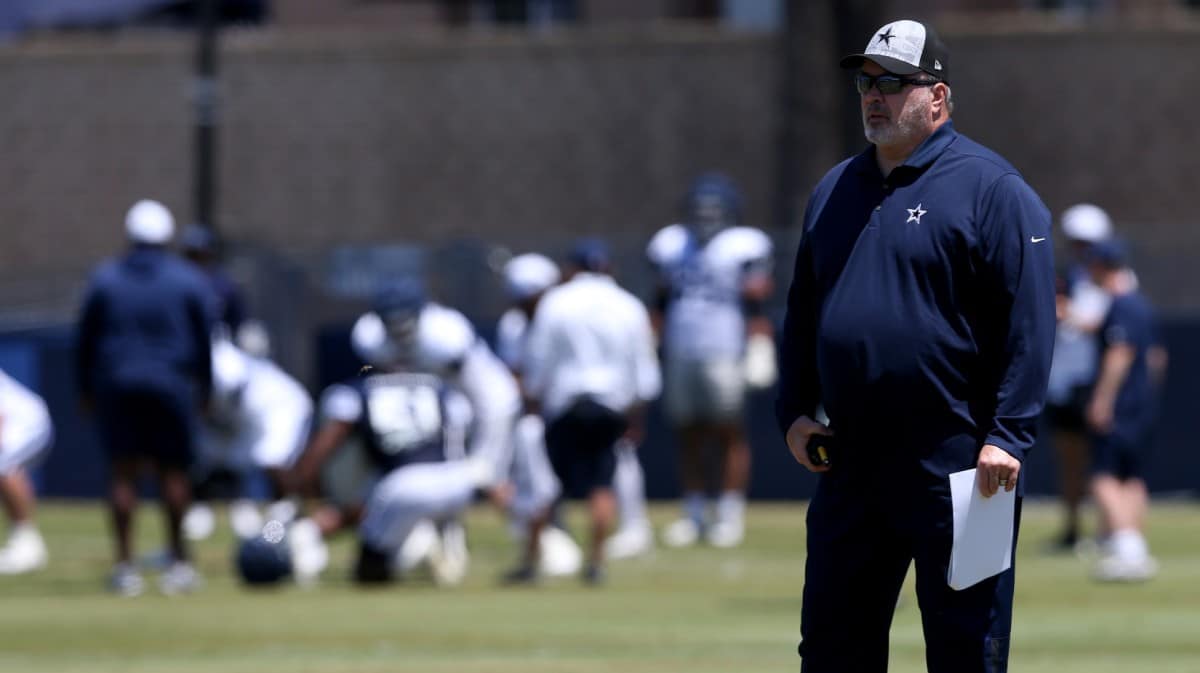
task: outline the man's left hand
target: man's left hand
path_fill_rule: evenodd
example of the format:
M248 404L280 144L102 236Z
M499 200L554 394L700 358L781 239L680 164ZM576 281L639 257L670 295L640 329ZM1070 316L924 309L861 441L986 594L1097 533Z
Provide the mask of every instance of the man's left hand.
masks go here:
M1004 450L994 445L989 444L982 448L977 464L977 478L979 490L983 496L990 497L994 495L1002 488L1010 493L1015 487L1021 467L1021 462Z

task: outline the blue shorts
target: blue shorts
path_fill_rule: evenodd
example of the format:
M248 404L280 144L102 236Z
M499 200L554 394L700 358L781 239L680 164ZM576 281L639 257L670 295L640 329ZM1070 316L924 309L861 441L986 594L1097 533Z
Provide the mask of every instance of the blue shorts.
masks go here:
M1149 456L1151 443L1147 432L1132 437L1116 433L1093 437L1091 456L1091 474L1096 475L1109 475L1121 480L1144 478L1145 465Z
M190 397L143 390L107 391L98 397L98 418L102 439L110 460L148 458L165 467L189 468L193 461L194 414Z

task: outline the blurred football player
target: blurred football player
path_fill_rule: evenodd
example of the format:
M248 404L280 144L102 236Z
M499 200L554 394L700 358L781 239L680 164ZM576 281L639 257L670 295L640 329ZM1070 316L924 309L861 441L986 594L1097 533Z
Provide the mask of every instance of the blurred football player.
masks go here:
M527 538L534 516L552 506L561 492L561 486L546 455L544 422L537 413L524 413L516 423L513 439L513 459L510 474L512 488L503 505L512 516L512 532L523 549L527 548ZM496 352L520 381L521 362L529 323L543 294L560 281L560 270L552 260L540 254L529 253L513 257L504 265L503 274L507 293L513 304L501 317L497 325ZM542 529L539 541L538 571L545 576L573 575L582 568L582 552L577 543L554 521Z
M198 442L198 464L194 471L201 474L226 471L235 475L237 482L244 484L260 471L267 476L274 498L283 494L282 478L303 448L310 428L313 406L310 396L301 384L268 358L252 355L224 338L216 338L213 344L213 394ZM256 506L245 498L232 502L229 516L235 532L240 539L257 535L263 523ZM184 521L185 531L191 539L201 539L211 532L212 513L205 505L193 505ZM287 500L278 500L269 507L268 518L289 523L296 507Z
M501 317L497 326L497 353L520 378L521 353L524 349L529 324L544 293L559 283L561 274L557 265L545 255L529 253L512 257L503 269L507 292L514 304ZM647 553L653 547L653 535L646 512L644 476L635 445L627 441L617 443L617 463L613 486L620 520L616 532L606 541L606 556L610 559L627 558ZM516 487L516 503L523 517L554 501L561 488L545 454L544 423L539 415L530 413L521 418L515 439L514 480ZM559 527L552 525L543 529L541 544L544 574L553 574L544 567L548 549L555 549L560 545L550 537L565 535ZM568 536L561 544L575 544ZM563 574L577 572L564 567Z
M46 564L48 556L44 541L34 522L36 495L27 470L43 457L51 443L53 435L51 420L44 400L0 369L0 496L10 523L7 541L0 549L0 574L20 574L40 569Z
M614 477L616 470L616 443L624 436L636 445L642 435L644 409L660 392L661 382L649 317L643 304L617 284L610 274L611 258L607 246L597 239L584 239L572 249L569 279L544 294L532 321L522 357L523 382L529 401L546 420L546 442L552 467L568 495L586 499L592 529L583 581L594 585L604 581L605 542L615 518ZM538 536L531 533L524 562L506 578L511 582L529 582L536 579L534 562L538 555ZM532 532L539 532L551 516L548 510L534 518Z
M383 476L369 491L359 530L361 545L354 577L365 584L390 580L405 557L402 551L414 530L426 519L439 527L440 538L429 548L428 559L436 581L449 584L461 580L467 565L465 537L456 519L472 500L475 492L496 487L510 460L510 439L521 398L511 374L476 335L468 320L456 311L429 301L420 282L408 280L387 285L376 297L374 310L359 318L352 331L352 346L369 367L361 376L326 389L321 404L322 422L293 471L293 483L314 485L321 466L353 435L360 436L365 453Z
M739 225L742 203L736 186L722 174L710 173L698 177L684 199L683 222L663 228L648 242L647 255L660 274L655 320L660 329L665 381L664 408L678 435L685 515L664 529L664 543L675 547L694 544L703 534L714 547L737 546L743 538L745 500L750 471L750 450L743 428L743 406L747 387L764 388L773 384L776 374L773 329L763 310L773 288L771 270L772 242L761 230ZM720 472L720 492L714 518L709 519L708 476ZM704 449L713 439L718 445L716 465Z

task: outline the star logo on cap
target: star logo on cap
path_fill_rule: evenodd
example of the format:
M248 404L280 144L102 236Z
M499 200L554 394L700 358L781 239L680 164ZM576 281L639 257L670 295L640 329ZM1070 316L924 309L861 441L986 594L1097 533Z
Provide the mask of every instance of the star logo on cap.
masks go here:
M877 36L879 40L883 42L890 47L890 39L896 36L892 32L890 25L885 31L881 33Z
M922 204L919 203L915 208L910 209L906 209L909 214L909 216L906 223L915 221L919 225L922 216L928 212L922 209Z

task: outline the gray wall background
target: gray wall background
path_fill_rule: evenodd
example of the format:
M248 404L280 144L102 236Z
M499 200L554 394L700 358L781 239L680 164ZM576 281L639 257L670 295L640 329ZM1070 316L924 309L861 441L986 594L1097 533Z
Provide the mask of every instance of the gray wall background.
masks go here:
M782 118L780 47L777 37L671 25L540 34L403 35L376 31L297 34L269 31L226 34L222 48L218 226L229 242L229 267L249 291L251 310L270 323L280 361L314 387L319 381L316 330L349 320L364 303L332 289L338 258L343 271L384 271L401 266L424 270L438 293L486 326L500 309L499 282L487 264L502 258L498 248L559 253L579 234L604 234L617 248L620 278L640 292L649 285L640 250L652 233L672 220L681 191L697 172L716 167L731 173L747 191L747 220L769 228L780 246L779 280L786 285L798 223L776 223L774 194ZM1200 246L1193 205L1200 144L1193 115L1200 78L1200 30L1187 23L1118 28L1095 25L1049 30L949 27L957 128L1008 156L1056 213L1076 201L1095 201L1109 210L1133 246L1138 273L1151 297L1175 323L1200 324L1200 276L1191 269ZM30 41L0 47L0 232L0 332L70 324L90 268L123 247L123 213L136 198L159 197L186 223L191 211L191 43L179 34L138 33ZM845 144L849 79L839 71L823 8L813 8L798 46L796 168L787 196L800 205L823 172L862 143ZM52 379L59 403L69 405L69 341L60 328L52 349L42 351L42 379ZM1189 420L1200 359L1182 351L1172 393L1178 419ZM662 455L648 470L669 492L673 476ZM1191 432L1180 423L1164 432L1178 448L1189 445ZM1179 463L1166 472L1174 489L1194 467ZM83 427L61 433L60 444L90 442ZM756 467L756 476L789 467L767 459ZM777 442L764 416L760 443ZM1179 329L1176 338L1190 344L1197 330ZM371 248L393 246L371 262Z

